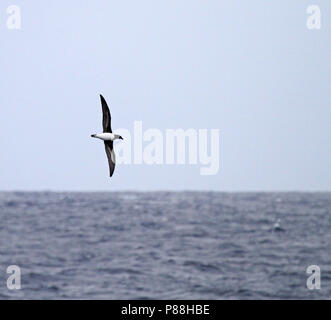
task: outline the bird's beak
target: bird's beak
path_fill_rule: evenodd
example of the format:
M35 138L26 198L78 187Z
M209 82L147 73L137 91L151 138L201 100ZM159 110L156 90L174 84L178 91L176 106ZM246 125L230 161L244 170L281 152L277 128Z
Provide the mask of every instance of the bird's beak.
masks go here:
M120 135L119 139L124 140Z

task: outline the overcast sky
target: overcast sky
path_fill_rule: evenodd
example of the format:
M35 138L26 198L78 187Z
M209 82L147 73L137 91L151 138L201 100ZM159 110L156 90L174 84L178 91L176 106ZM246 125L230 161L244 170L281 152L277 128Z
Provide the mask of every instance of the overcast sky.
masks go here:
M169 1L144 1L74 0L68 1L20 0L6 1L0 3L0 82L1 86L0 103L0 190L222 190L226 191L283 190L331 190L331 150L330 146L331 86L331 2L320 0L267 1L263 0ZM133 130L133 121L142 121L143 129L156 128L163 132L167 129L220 129L220 170L216 176L200 176L200 165L122 165L117 167L111 180L108 176L108 167L103 143L91 138L90 134L102 131L101 121L100 92L107 98L112 114L112 127ZM22 20L21 30L7 30L7 7L13 4L20 5ZM312 4L319 5L322 13L321 30L307 29L307 7Z

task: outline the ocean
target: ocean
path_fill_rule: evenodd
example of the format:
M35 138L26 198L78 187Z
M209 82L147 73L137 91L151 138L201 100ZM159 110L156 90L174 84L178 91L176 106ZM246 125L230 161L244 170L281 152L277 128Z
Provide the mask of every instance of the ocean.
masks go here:
M0 196L0 299L331 299L331 193L281 193L163 192L66 193L46 192L34 193L16 192L2 192ZM7 289L8 276L7 269L11 264L20 268L21 289ZM320 289L307 289L307 280L311 275L307 273L307 268L312 265L318 266L320 271Z

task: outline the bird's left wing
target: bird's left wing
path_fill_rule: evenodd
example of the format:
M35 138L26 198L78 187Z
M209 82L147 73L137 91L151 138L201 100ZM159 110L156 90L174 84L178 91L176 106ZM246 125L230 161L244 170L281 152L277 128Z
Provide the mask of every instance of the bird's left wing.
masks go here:
M105 150L107 155L109 166L110 177L112 177L115 167L115 153L113 149L113 141L106 141L104 142L105 146Z
M103 117L103 122L102 120L103 126L103 132L112 132L111 125L111 117L110 113L109 108L106 101L102 95L100 95L102 107Z

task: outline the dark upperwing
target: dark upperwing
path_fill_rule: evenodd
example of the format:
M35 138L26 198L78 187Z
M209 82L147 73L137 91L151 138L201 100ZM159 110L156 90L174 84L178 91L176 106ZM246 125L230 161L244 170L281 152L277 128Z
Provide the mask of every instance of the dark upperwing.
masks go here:
M103 128L103 132L112 132L111 125L111 117L109 109L106 101L102 95L100 95L102 107L103 117L103 122L102 120Z
M113 145L113 141L106 141L104 142L105 146L105 150L107 155L109 166L110 177L112 177L115 167L115 159L113 159L112 155Z

